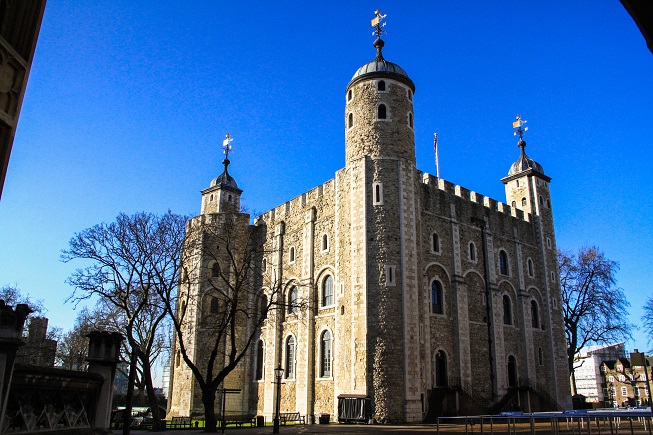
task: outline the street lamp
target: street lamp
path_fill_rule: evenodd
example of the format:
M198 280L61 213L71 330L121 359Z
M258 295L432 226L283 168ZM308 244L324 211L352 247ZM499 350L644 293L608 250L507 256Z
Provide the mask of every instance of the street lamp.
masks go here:
M273 434L278 434L279 432L280 405L281 395L281 381L284 371L279 362L278 367L274 369L276 389L276 405L274 421L273 428Z

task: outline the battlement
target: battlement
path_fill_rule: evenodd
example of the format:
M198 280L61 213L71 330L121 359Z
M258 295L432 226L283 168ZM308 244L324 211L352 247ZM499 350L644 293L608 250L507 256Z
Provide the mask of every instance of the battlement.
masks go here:
M323 196L335 195L335 179L330 179L324 183L264 213L257 217L256 222L272 222L278 219L283 219L295 212L314 206L320 201Z
M501 213L522 221L531 222L531 215L521 210L486 196L482 195L458 185L452 183L441 178L436 177L423 171L422 176L422 183L434 190L439 190L453 196L457 196L466 201L469 201L477 204L481 204L485 207L495 212Z

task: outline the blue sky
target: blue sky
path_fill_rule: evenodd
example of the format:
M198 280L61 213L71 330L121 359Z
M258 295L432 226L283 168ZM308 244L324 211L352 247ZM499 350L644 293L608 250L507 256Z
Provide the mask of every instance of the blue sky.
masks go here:
M653 156L650 128L653 123L653 57L635 24L618 1L541 2L487 1L456 2L444 1L373 1L287 2L163 1L149 2L49 0L46 9L0 206L0 285L17 283L23 292L45 300L51 325L70 329L77 313L64 301L73 291L64 281L78 264L58 261L73 234L95 224L114 220L118 212L199 213L201 191L221 170L220 142L228 131L234 138L230 171L244 191L243 202L252 211L263 212L330 179L344 164L344 120L345 88L357 68L375 57L369 21L378 7L387 15L385 58L402 66L416 84L415 113L417 163L420 169L434 174L433 131L440 134L440 171L444 179L505 202L502 179L519 153L510 125L518 112L528 121L527 154L542 164L551 182L558 247L569 251L595 244L622 266L617 277L631 304L631 321L639 325L643 302L652 293L653 190L648 168ZM627 348L649 349L641 330Z

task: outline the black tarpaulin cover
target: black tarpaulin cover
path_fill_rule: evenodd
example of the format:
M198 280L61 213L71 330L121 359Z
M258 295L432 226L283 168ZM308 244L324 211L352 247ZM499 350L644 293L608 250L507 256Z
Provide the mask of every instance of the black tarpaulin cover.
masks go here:
M338 396L338 421L342 422L347 421L352 421L367 422L371 417L371 399L369 396L359 395L351 395L343 394Z

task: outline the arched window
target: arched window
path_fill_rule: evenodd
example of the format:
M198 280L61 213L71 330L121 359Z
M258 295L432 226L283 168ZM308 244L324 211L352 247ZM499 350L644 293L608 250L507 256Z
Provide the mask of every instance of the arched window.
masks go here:
M177 350L176 359L176 366L179 366L181 361L181 354L179 350Z
M517 367L516 360L514 356L510 355L507 362L508 374L508 387L518 387Z
M377 109L377 119L386 119L387 117L387 109L385 104L379 104L378 108Z
M502 250L500 251L499 252L499 271L501 275L509 275L509 270L508 257L506 252Z
M504 295L503 298L503 320L505 325L511 325L513 324L512 317L512 305L510 297L508 295Z
M411 91L409 90L408 89L407 93L409 101L412 101L413 97L413 95Z
M439 237L437 233L433 233L432 236L432 252L437 253L441 252L440 251L440 244Z
M219 302L218 298L214 297L211 297L210 302L210 313L213 314L217 314L219 311Z
M323 251L327 251L328 249L328 235L326 234L324 234L322 238L322 249Z
M543 198L540 194L539 199L539 203L542 207L544 203Z
M320 377L331 377L331 369L332 347L332 340L331 331L325 330L322 334L321 338L320 347L321 356L320 367Z
M288 314L292 314L296 313L298 295L296 286L292 286L288 291L287 298L287 312Z
M295 341L293 336L289 336L286 340L285 353L286 358L285 359L285 379L293 379L294 377L295 350Z
M518 180L516 180L516 186L519 187L520 185L520 181Z
M544 356L543 351L541 347L539 347L538 350L538 362L540 366L543 366L544 364Z
M523 197L521 203L522 201L522 206L526 207L525 206L527 205L527 201L525 197Z
M513 207L511 208L516 208L516 201L512 201L511 206Z
M438 281L434 280L431 285L431 296L432 314L443 314L443 293L441 285Z
M263 369L264 365L264 344L262 340L259 340L257 345L256 358L256 372L255 376L256 380L262 380L264 371Z
M533 277L534 275L534 266L533 262L531 258L528 258L527 263L527 268L529 277Z
M289 262L291 263L295 262L295 248L293 247L291 247L289 251Z
M327 275L323 281L322 288L322 306L324 307L333 305L334 301L333 288L333 278L331 275Z
M413 128L413 117L412 113L409 113L408 116L408 124L410 128Z
M551 208L550 200L548 199L547 198L546 203L547 208Z
M470 241L469 246L469 260L474 261L476 261L476 247L474 243Z
M353 91L350 89L348 92L347 100L350 101L351 101L351 100L353 96Z
M354 120L353 113L349 113L348 118L348 128L352 128L354 124Z
M380 91L386 91L386 85L385 81L381 80L377 83L377 90Z
M531 313L532 327L535 328L539 328L540 325L539 316L538 304L535 300L531 300Z
M267 272L268 270L268 259L267 261L264 257L263 262L262 266L261 264L261 269L263 269L263 272Z
M211 276L214 278L220 277L220 267L218 262L216 262L212 265L211 270Z
M435 387L447 387L448 383L447 361L447 357L446 353L442 349L436 353L435 359Z

